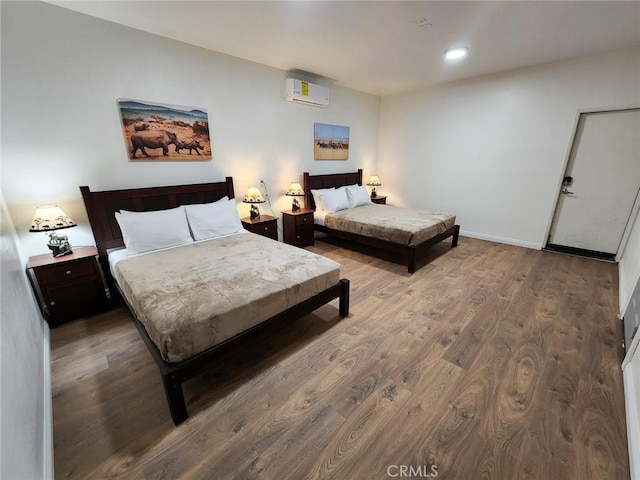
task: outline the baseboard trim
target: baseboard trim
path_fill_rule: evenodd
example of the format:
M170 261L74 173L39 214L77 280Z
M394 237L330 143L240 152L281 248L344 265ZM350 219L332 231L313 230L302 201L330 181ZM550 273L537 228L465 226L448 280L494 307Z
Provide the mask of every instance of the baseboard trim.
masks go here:
M52 385L50 355L50 329L47 323L43 320L43 397L43 461L43 479L48 480L54 480L54 465L53 430L52 405Z
M473 238L500 243L523 247L538 250L542 249L543 245L538 243L504 237L490 235L462 230L461 229L460 235Z

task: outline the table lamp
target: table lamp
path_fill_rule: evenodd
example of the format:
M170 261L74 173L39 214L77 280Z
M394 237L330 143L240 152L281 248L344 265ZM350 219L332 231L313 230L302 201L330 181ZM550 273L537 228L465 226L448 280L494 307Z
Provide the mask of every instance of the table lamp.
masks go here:
M294 197L292 203L292 211L297 212L301 209L300 205L298 201L295 197L298 196L304 196L304 191L299 183L292 182L289 187L289 188L285 193L285 195Z
M47 232L49 236L48 248L52 251L54 258L72 253L72 248L66 235L59 235L55 232L61 229L74 227L78 225L58 206L41 206L36 208L29 232Z
M369 181L367 183L368 186L372 186L373 188L372 187L371 197L373 198L377 197L377 195L375 187L377 186L381 186L381 183L379 177L375 175L373 175L369 177Z
M265 201L260 191L257 187L250 187L247 191L243 199L243 203L251 203L250 216L252 220L260 217L260 213L257 204L260 203L264 203Z

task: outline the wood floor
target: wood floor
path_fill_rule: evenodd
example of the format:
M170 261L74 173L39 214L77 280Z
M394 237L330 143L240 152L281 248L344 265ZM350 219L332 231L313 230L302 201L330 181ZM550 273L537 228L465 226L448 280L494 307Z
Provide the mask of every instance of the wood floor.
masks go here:
M311 250L341 262L343 276L351 280L351 315L339 321L336 301L299 320L260 332L223 354L210 373L189 381L184 387L190 419L176 428L171 421L158 370L123 307L52 330L53 407L56 478L241 479L349 479L425 478L437 472L437 479L629 479L621 364L622 325L617 319L617 266L592 260L463 238L454 250L448 241L429 252L429 264L409 276L406 267L319 241Z

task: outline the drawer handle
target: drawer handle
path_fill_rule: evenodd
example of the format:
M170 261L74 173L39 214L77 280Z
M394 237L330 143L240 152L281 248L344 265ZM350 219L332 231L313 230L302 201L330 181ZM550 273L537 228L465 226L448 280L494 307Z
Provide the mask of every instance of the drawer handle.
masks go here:
M268 231L268 227L264 227L265 232L267 229Z
M50 302L50 306L55 306L55 301L51 301L53 302Z
M309 219L305 218L303 220L304 222L308 222L306 221Z
M67 276L68 275L69 275L73 272L70 270L68 270L65 272Z

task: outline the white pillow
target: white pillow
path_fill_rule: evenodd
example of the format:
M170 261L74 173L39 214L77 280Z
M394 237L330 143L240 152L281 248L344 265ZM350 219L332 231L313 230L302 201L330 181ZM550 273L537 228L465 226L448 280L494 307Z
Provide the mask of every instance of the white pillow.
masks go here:
M312 189L310 190L312 194L316 208L316 210L320 211L324 211L325 209L323 204L322 203L321 195L325 193L334 191L336 189L333 187L329 188L323 189Z
M349 208L353 208L359 206L368 205L372 203L366 188L363 186L355 185L357 186L350 186L346 187L346 190L349 203Z
M324 207L324 210L329 213L333 213L341 210L349 208L349 203L346 191L346 189L337 189L320 195L321 201Z
M125 245L130 253L135 254L184 244L193 242L188 225L184 207L183 206L172 209L146 212L115 212L115 217L120 227Z
M226 198L226 201L221 201L205 204L195 204L186 206L186 214L188 222L195 240L203 240L236 233L243 232L244 230L238 214L235 200Z

